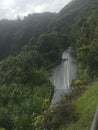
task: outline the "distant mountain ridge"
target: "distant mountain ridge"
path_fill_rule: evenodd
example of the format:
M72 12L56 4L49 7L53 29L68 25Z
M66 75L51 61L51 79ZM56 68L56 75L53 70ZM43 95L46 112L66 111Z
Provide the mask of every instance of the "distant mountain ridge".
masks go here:
M20 50L25 44L28 44L28 41L33 37L37 37L44 33L53 32L58 31L56 32L66 33L70 32L71 29L74 24L79 20L85 16L85 17L94 10L97 10L98 13L97 4L98 6L98 1L96 0L72 0L69 4L64 7L58 14L54 13L50 13L48 12L40 14L41 13L31 14L24 18L24 20L18 19L14 21L12 20L0 20L0 59L6 58L8 56L13 54L17 54ZM90 9L91 11L89 11Z
M22 20L21 19L13 20L8 20L6 19L0 20L0 59L6 58L6 57L10 55L17 54L22 47L27 44L28 44L29 40L33 37L37 37L43 33L47 33L48 31L48 27L51 21L56 15L56 13L52 13L46 12L47 13L42 13L30 14Z
M64 7L57 15L55 19L53 21L50 27L51 27L52 30L63 32L68 32L66 31L70 30L71 26L72 25L79 19L82 17L84 17L84 15L88 15L88 10L97 10L98 6L98 1L96 0L72 0L69 4Z

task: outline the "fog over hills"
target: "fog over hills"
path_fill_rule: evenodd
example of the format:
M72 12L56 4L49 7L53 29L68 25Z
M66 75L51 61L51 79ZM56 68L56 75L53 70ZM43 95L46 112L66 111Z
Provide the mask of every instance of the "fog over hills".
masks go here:
M90 130L91 125L96 107L98 104L98 38L98 0L73 0L67 5L68 0L46 0L33 0L33 6L32 1L28 0L16 0L5 0L0 3L0 18L9 18L0 20L0 130L65 130ZM72 91L70 91L69 95L65 95L57 105L53 108L50 108L51 101L53 94L55 90L53 85L49 81L48 77L56 66L54 73L54 79L51 80L56 84L58 84L58 89L63 82L65 88L65 82ZM79 74L76 80L71 80L68 69L70 67L71 74L74 72L71 66L72 64L68 54L68 47L71 51L71 56L76 59ZM28 15L22 19L18 16L18 19L12 20L8 20L8 19L17 17L17 11L19 16ZM45 12L43 13L32 13L35 12L44 12L43 8L46 11L55 11L56 13ZM64 54L62 60L61 57L62 53ZM71 85L68 81L73 81ZM65 81L64 76L67 77ZM45 8L44 8L43 4L45 4ZM67 75L63 72L67 72ZM57 79L61 79L61 82ZM60 77L58 76L60 73ZM62 92L61 90L60 96ZM40 5L39 7L38 2ZM65 69L64 64L66 67Z
M23 17L28 15L29 14L35 13L50 12L56 12L60 11L62 7L70 2L71 0L46 0L47 1L43 0L20 0L22 1L18 0L4 0L0 2L0 19L5 19L3 18L12 19L16 19L18 17L23 18Z

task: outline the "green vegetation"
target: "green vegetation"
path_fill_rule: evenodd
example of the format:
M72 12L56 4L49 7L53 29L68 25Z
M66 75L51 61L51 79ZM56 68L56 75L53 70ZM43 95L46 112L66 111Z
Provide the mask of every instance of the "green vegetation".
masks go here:
M61 54L65 44L65 49L68 45L68 41L66 41L66 36L61 34L56 33L50 34L40 36L38 39L31 38L30 43L22 48L20 53L16 56L11 56L5 59L0 62L0 114L0 127L2 127L6 129L7 130L14 130L14 129L18 130L22 130L26 129L31 130L37 128L35 127L39 127L39 121L43 116L43 112L49 107L53 90L53 86L51 85L45 72L48 68L53 66L57 64L59 58L60 61L61 57Z
M86 90L85 91L81 91L81 86L79 87L78 88L73 95L63 97L58 105L54 107L52 107L46 112L45 112L44 116L44 120L42 126L43 130L45 128L47 130L65 130L89 130L91 126L96 110L98 103L97 101L98 97L98 79L88 86L86 86ZM78 92L78 96L77 94L76 92Z
M69 4L62 9L56 16L56 18L52 21L50 25L51 29L51 30L55 30L55 31L67 33L70 32L74 24L77 24L77 21L82 20L86 17L88 17L88 14L94 11L93 10L95 10L95 11L98 10L97 7L98 1L96 0L72 0ZM71 36L70 34L70 38L72 38ZM74 33L75 35L77 34L75 33Z
M61 122L61 124L59 124L58 129L63 130L88 130L90 129L93 118L96 108L97 104L98 92L98 82L95 82L90 88L88 85L88 91L84 92L88 84L98 77L98 29L98 10L97 5L98 7L98 1L96 0L75 0L70 3L70 4L63 8L52 22L50 26L53 31L57 31L62 33L64 32L69 37L71 44L75 51L75 56L77 57L77 61L79 70L79 79L78 79L72 84L75 90L75 98L76 102L74 101L72 107L73 105L74 109L72 116L75 112L77 116L76 116L75 120L74 118L70 118L66 124L66 119L65 121L64 128ZM78 96L82 93L83 93L81 97ZM63 119L62 119L62 123L65 120ZM62 127L59 128L59 126L62 126ZM72 96L71 98L74 96L70 95Z
M0 20L0 60L9 56L10 55L14 55L18 53L19 53L20 49L25 45L27 44L29 40L33 37L37 37L42 34L48 32L48 27L51 21L56 15L55 13L51 13L48 12L44 13L40 13L30 14L22 20L21 19L13 20L5 20L7 19Z
M96 109L96 108L98 104L98 81L94 81L92 85L88 86L87 90L75 101L74 99L73 103L75 107L75 110L78 114L78 120L75 121L74 119L70 120L72 121L68 123L61 127L59 130L66 130L64 129L69 130L90 130L90 129L92 122Z
M59 33L55 33L57 32L53 33L50 33L45 35L45 34L40 36L39 41L38 39L39 48L39 50L38 48L40 54L45 62L44 61L46 68L48 68L48 69L55 66L59 63L61 62L61 57L62 53L70 44L67 36L63 34Z
M80 20L75 26L73 29L74 31L74 29L76 30L76 34L78 34L78 37L77 35L75 36L73 31L72 32L72 36L73 36L75 41L74 45L73 45L77 52L77 56L80 72L82 76L86 78L88 73L89 77L94 78L98 76L98 70L97 65L98 67L98 62L97 57L98 59L98 54L97 50L98 46L97 41L98 43L98 19L97 10L95 11L90 12L90 13L87 18L86 16L84 20ZM87 73L86 74L86 75L83 74ZM77 40L76 38L77 36Z
M80 73L82 80L84 79L88 80L89 76L92 79L98 76L98 67L97 69L98 63L98 50L97 52L98 46L98 7L97 9L98 1L96 0L75 0L73 1L62 9L57 15L53 22L52 22L50 27L51 27L53 31L57 31L62 33L64 32L69 37L71 44L73 47L76 53L77 59L78 64Z
M15 130L13 129L20 130L28 129L30 130L35 129L35 124L33 124L37 121L35 120L37 116L41 115L44 111L45 109L49 107L51 95L53 91L53 88L48 79L42 67L40 66L39 68L39 63L37 62L37 56L35 52L32 48L32 46L25 46L22 50L20 54L14 57L10 57L1 62L0 63L0 107L0 127L2 127L6 129L7 130ZM40 57L40 56L38 57L39 59ZM46 101L47 99L47 103Z
M66 102L65 100L63 103L61 101L59 105L58 103L58 105L51 108L44 114L44 119L42 125L42 129L49 130L47 129L52 130L58 130L60 127L61 126L64 124L70 123L72 120L73 118L75 122L77 118L77 116L75 112L74 108L71 104Z
M88 84L95 80L98 76L98 0L74 0L65 7L57 14L51 13L35 14L29 15L22 20L18 19L14 21L10 20L0 20L0 84L0 130L38 130L42 129L51 130L58 130L56 129L65 130L89 130L91 125L92 120L96 109L98 96L98 81L95 82L87 87L87 83ZM75 51L75 55L77 59L79 71L79 79L73 81L72 87L74 87L74 93L71 95L63 97L63 98L58 106L50 109L48 109L49 107L53 91L53 87L49 81L45 71L55 66L61 62L61 54L68 46L72 46Z

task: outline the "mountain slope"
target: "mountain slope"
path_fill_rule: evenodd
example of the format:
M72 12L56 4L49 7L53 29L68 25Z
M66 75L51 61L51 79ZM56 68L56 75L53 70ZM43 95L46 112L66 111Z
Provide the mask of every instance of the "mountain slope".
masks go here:
M77 58L78 66L80 73L80 77L79 77L82 82L87 84L98 76L98 8L97 10L98 4L97 0L75 0L61 10L58 15L49 13L50 14L38 14L30 15L23 20L12 21L4 20L0 21L0 58L2 59L10 55L18 53L18 55L9 57L4 60L0 61L0 106L1 104L0 113L0 126L8 130L14 130L12 129L22 130L26 129L30 130L35 129L40 127L39 123L47 113L43 113L49 106L51 96L53 89L45 73L46 69L48 69L56 65L60 62L60 57L63 50L67 48L71 44L75 51L75 55ZM48 125L51 124L50 129L60 127L64 122L64 124L68 123L68 126L64 126L64 128L72 129L77 127L81 129L86 127L79 127L78 124L81 126L81 122L83 123L87 118L85 116L85 112L90 111L90 106L92 107L92 111L94 112L96 103L97 101L94 102L94 104L88 104L89 108L83 108L83 106L86 100L90 98L91 101L96 100L97 96L97 83L89 89L83 94L75 104L78 112L80 112L78 116L81 115L83 120L79 119L80 120L76 123L77 116L73 113L74 109L71 109L70 105L66 108L65 98L63 108L61 104L59 109L57 106L56 111L51 111L47 117L46 115L47 124L46 128L50 127ZM18 52L22 46L24 46L19 54ZM70 125L69 120L73 121L71 127ZM59 120L57 118L60 112L60 116L61 115ZM84 113L81 112L81 111L82 106ZM47 34L40 35L45 32ZM27 47L23 45L28 44ZM50 25L50 29L48 30L49 25ZM66 115L68 120L65 119ZM89 94L91 92L92 96ZM74 115L69 115L70 113ZM90 119L89 126L90 128ZM85 98L85 100L82 99Z
M62 101L64 100L64 102L62 106L66 103L66 99L61 100L59 109L59 105L56 109L50 110L49 116L47 113L46 118L46 122L45 126L46 128L50 126L51 130L53 128L54 130L58 128L60 130L85 130L89 130L90 129L93 118L96 108L97 104L98 92L98 79L91 87L90 85L86 88L87 85L97 78L98 78L98 1L96 0L73 0L69 5L65 6L63 10L57 15L56 19L52 22L50 26L52 31L56 31L58 32L65 33L68 37L70 39L71 45L74 49L75 52L74 55L77 59L78 66L79 72L79 81L83 84L80 84L76 86L79 91L77 92L76 97L80 91L81 94L84 90L82 89L87 89L87 91L83 93L80 97L75 98L76 102L75 100L73 104L74 109L71 114L71 118L70 115L67 121L63 116L65 113L66 117L67 119L66 109L68 108L65 108L61 107ZM62 117L58 115L61 113L59 112L63 112ZM70 102L70 97L68 97L68 99L67 103L68 103ZM73 117L74 113L75 111L76 117ZM51 117L47 119L47 116ZM61 127L63 123L64 127ZM57 117L59 116L59 119ZM78 81L77 79L76 82Z
M80 0L82 1L78 0L72 0L72 2L71 2L66 6L59 12L54 20L51 24L51 26L50 26L52 30L63 32L68 32L66 31L70 30L71 26L80 19L85 16L88 15L89 11L95 10L97 9L98 1L96 0L91 1L93 0Z
M97 106L98 92L98 81L94 81L96 82L93 82L93 84L89 86L87 90L76 100L72 103L75 105L75 108L77 112L79 117L78 116L78 120L75 121L73 120L68 124L64 126L63 126L58 130L66 130L64 129L69 130L90 130L91 126L96 110Z
M98 64L97 60L98 56L97 50L98 46L98 1L96 0L73 0L73 1L62 9L57 16L55 20L51 23L51 27L52 31L62 32L66 34L69 38L71 42L71 44L76 52L77 58L78 60L80 73L86 78L90 76L92 78L96 76L98 76ZM83 75L86 73L87 73L87 75ZM89 59L93 59L93 61L91 60ZM94 57L96 58L93 58Z
M0 64L0 128L5 128L5 130L16 130L14 129L21 130L30 130L35 129L37 124L35 124L37 121L37 117L38 117L42 114L44 110L48 108L50 103L51 95L53 91L53 88L47 77L45 73L44 66L42 68L41 63L42 65L41 57L32 45L26 45L22 50L17 56L13 56L9 57L6 59L1 61Z
M68 42L66 36L61 34L56 33L52 33L50 34L42 35L38 38L37 39L33 39L26 45L22 48L20 52L16 56L12 56L8 57L0 62L0 114L0 126L1 128L5 128L7 130L16 130L14 129L21 130L27 129L29 130L36 129L37 126L39 130L40 125L38 124L40 119L42 119L44 110L47 110L50 104L51 98L53 91L53 87L49 80L47 75L46 74L46 70L54 66L60 61L60 57L63 50L64 46L68 47Z
M22 20L21 19L13 20L9 20L3 19L5 20L0 20L0 59L6 58L8 56L13 54L17 54L20 50L25 44L28 44L28 42L32 37L36 37L42 34L43 33L49 32L48 31L48 26L50 22L55 16L57 14L53 13L47 13L49 12L45 13L41 14L42 13L31 14L26 17Z

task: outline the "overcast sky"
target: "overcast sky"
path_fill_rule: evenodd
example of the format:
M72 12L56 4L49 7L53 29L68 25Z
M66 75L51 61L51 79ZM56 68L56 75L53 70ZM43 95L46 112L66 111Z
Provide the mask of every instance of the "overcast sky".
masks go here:
M0 19L6 18L9 19L13 19L17 18L17 16L23 17L24 16L28 15L29 13L44 12L49 11L53 12L57 12L69 2L72 0L0 0Z

